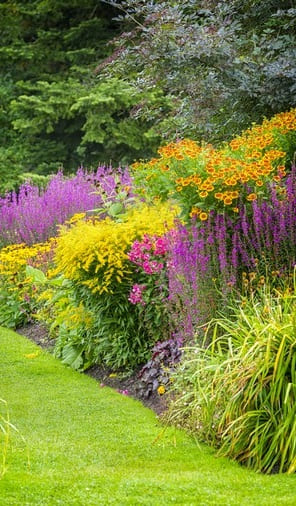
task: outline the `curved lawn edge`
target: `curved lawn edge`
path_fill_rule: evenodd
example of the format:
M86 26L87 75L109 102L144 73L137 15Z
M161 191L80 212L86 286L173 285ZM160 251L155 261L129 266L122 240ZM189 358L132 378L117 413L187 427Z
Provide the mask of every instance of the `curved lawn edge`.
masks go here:
M10 330L0 328L1 372L0 398L7 400L11 421L26 441L25 445L19 434L12 432L9 451L7 456L8 470L0 482L1 505L104 505L108 504L125 505L141 504L154 505L182 504L187 505L294 505L296 501L296 476L263 476L243 468L230 460L215 457L212 451L203 445L199 445L182 431L170 428L164 431L155 414L139 402L106 387L102 388L94 379L72 370L27 339ZM30 456L30 468L27 463L26 445Z

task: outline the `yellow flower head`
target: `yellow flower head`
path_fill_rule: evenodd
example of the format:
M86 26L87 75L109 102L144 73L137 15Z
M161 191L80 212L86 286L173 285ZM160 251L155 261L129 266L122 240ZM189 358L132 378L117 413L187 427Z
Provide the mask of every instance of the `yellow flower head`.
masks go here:
M162 385L160 385L157 389L157 391L159 395L163 395L165 392L166 391L164 386Z
M248 201L253 201L257 199L257 195L254 193L252 193L248 195L247 198Z

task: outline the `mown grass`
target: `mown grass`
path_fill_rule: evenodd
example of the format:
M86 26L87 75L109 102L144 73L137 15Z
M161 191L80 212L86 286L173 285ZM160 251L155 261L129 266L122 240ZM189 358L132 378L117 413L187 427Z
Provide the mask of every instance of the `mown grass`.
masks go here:
M8 402L11 421L26 440L26 446L17 432L11 431L9 452L7 456L8 470L0 482L0 506L13 505L131 505L167 505L172 504L195 505L294 505L296 501L296 476L277 475L267 476L254 473L224 458L216 458L211 450L204 446L200 446L183 432L169 427L162 435L162 428L153 413L138 402L107 388L101 388L95 380L71 370L27 340L11 331L0 329L1 373L0 397ZM30 455L30 467L27 458L27 447Z

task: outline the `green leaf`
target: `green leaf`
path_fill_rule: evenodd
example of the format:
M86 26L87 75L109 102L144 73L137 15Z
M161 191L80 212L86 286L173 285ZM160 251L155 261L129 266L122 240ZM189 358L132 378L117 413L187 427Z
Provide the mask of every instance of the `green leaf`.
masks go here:
M48 281L47 278L43 272L39 269L37 269L29 265L27 265L26 268L26 275L32 278L33 282L35 283L44 285Z
M76 347L70 344L66 344L62 351L62 361L63 363L68 365L77 370L80 369L83 363L83 360L81 355L82 351Z
M124 208L122 204L123 203L117 202L111 205L108 210L108 214L113 217L115 217L119 214L123 212Z

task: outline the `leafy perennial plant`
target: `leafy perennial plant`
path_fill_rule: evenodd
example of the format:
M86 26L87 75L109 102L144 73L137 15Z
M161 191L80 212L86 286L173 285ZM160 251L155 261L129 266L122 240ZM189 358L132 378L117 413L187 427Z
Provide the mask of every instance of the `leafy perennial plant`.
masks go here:
M75 176L66 178L61 171L51 178L46 188L42 190L37 186L29 182L22 184L18 192L8 192L2 199L0 196L0 244L21 243L31 244L44 241L57 234L58 226L63 223L75 213L84 212L93 208L104 207L106 201L111 202L116 202L120 190L125 190L126 195L129 195L131 187L131 180L127 169L113 169L109 167L98 167L94 173L80 168Z
M62 282L58 289L58 296L54 287L44 293L43 299L48 310L39 316L51 325L53 333L57 338L56 345L56 353L67 363L79 369L88 367L94 363L103 363L115 369L131 367L144 362L148 358L152 346L158 338L146 328L142 312L128 300L129 294L139 275L128 257L128 251L135 240L140 239L146 234L163 234L174 225L178 209L168 204L149 205L141 204L130 209L118 219L112 219L108 215L104 220L93 217L88 219L84 217L65 226L58 237L55 253L56 268L55 273ZM82 316L74 325L74 314Z

